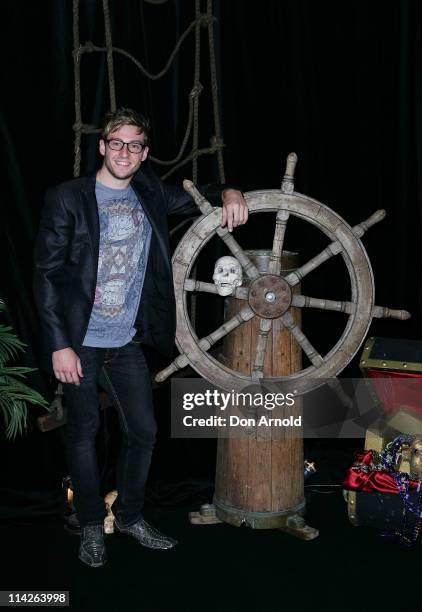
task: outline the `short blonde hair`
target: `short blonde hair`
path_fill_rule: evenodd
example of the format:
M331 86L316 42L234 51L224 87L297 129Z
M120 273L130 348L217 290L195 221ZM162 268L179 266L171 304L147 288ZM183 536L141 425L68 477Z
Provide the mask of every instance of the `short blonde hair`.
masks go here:
M111 132L112 133L125 125L132 125L137 127L144 136L144 143L149 145L150 137L150 122L146 117L130 108L120 107L115 111L111 111L106 114L104 118L101 136L102 139L106 140Z

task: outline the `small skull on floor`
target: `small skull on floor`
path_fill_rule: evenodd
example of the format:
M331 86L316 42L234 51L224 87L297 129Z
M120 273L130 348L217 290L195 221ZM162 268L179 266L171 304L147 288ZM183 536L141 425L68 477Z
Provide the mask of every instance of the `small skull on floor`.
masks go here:
M105 500L107 515L104 520L104 533L109 534L114 533L114 517L113 513L111 509L112 505L117 497L118 494L116 490L112 490L105 496Z

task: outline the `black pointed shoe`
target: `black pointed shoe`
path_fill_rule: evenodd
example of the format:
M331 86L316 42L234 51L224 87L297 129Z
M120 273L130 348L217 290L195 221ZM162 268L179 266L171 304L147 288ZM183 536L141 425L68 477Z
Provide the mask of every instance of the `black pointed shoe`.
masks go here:
M81 528L81 535L79 551L79 559L84 563L92 567L101 567L106 563L107 557L104 540L104 534L103 525L88 525Z
M159 531L150 525L142 518L135 523L127 527L120 526L115 518L114 522L115 528L115 533L120 535L122 534L131 536L142 545L148 548L158 550L166 550L174 548L177 544L176 540L163 534Z

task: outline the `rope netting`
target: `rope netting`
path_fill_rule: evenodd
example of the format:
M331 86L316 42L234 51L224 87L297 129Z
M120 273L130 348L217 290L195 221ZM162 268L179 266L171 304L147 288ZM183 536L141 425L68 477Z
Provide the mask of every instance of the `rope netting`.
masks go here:
M177 154L173 159L165 160L151 156L151 160L161 166L170 167L162 177L164 180L185 164L192 162L192 179L196 184L198 177L198 157L208 154L217 156L219 179L221 183L225 183L225 175L222 149L224 145L220 122L216 60L214 41L214 29L215 18L213 14L212 0L206 0L206 11L201 13L201 0L195 0L195 17L178 39L175 46L163 68L155 74L148 71L136 57L124 49L113 46L109 1L102 0L102 8L104 20L105 46L97 46L91 40L81 43L79 26L80 22L80 0L73 0L73 46L75 105L75 122L73 127L75 135L74 146L74 176L79 176L81 163L81 152L82 134L100 133L100 128L83 122L81 106L82 99L81 86L81 59L85 53L106 53L109 90L109 106L112 111L117 108L114 55L120 55L136 66L144 77L152 81L160 80L168 73L185 40L193 33L195 50L193 82L188 97L188 116L186 128ZM200 99L204 89L201 80L201 53L202 31L207 29L207 36L213 116L213 133L208 147L200 147L199 139L200 135ZM162 4L167 0L145 0L152 4ZM187 150L189 142L192 148Z

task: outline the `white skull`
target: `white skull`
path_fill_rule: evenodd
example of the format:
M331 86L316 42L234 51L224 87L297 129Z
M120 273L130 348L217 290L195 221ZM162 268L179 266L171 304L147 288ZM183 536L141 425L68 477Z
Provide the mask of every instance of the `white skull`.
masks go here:
M223 256L216 261L214 270L213 279L215 285L216 285L219 295L226 296L233 294L236 288L242 284L242 269L240 264L235 257L228 256Z

